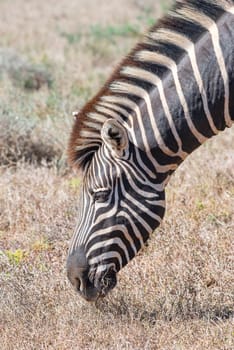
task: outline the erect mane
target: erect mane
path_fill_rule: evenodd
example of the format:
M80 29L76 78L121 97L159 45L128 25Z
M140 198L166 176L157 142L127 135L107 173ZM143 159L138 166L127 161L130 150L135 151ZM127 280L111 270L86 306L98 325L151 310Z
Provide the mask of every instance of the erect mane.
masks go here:
M174 31L178 30L194 42L198 41L200 36L205 32L205 27L202 33L197 33L195 24L183 15L188 12L193 13L199 16L199 13L207 14L211 17L216 18L221 10L225 10L234 5L234 0L177 0L172 10L165 16L156 23L150 30L147 36L141 43L137 44L133 50L126 56L118 66L102 88L95 97L90 100L77 115L70 138L68 149L68 155L70 164L82 170L88 166L93 156L102 144L101 133L101 129L104 122L109 118L122 118L124 121L124 113L121 114L121 109L120 105L118 114L115 108L107 104L103 103L105 96L122 96L121 89L128 80L121 73L123 67L142 66L136 59L138 53L143 50L150 50L150 40L146 39L150 37L150 33L155 33L159 32L163 36L163 30L168 29ZM161 53L167 52L168 48L166 43L161 42L157 49ZM186 22L186 30L183 29L183 21ZM178 62L180 57L174 58ZM119 89L112 88L118 85ZM116 81L120 84L115 85ZM128 97L131 96L130 91ZM125 97L127 96L125 90Z

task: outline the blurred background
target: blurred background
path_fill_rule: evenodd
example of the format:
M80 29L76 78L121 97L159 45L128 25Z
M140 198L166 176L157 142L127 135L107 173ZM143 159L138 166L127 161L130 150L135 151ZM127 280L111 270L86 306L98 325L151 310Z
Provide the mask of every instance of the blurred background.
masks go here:
M232 128L204 145L185 161L173 177L167 189L168 205L165 221L149 242L149 246L120 273L118 287L104 300L95 306L86 303L77 296L67 281L65 267L68 244L74 228L79 204L78 196L81 180L68 166L66 160L67 142L73 121L72 112L81 108L99 89L119 62L152 24L171 7L173 0L68 0L0 0L0 253L1 272L0 319L1 349L163 349L233 349L233 329L233 232L234 163L233 154L234 134Z
M60 160L65 149L67 138L72 121L71 114L74 109L79 109L97 90L103 83L116 64L128 51L144 32L146 28L154 23L156 16L160 16L169 6L170 1L133 1L111 1L108 5L106 1L95 1L71 0L68 5L64 0L55 1L17 0L13 2L2 0L0 4L0 74L1 81L0 100L1 129L0 134L0 162L5 165L16 163L21 160L37 163L45 162L49 163Z

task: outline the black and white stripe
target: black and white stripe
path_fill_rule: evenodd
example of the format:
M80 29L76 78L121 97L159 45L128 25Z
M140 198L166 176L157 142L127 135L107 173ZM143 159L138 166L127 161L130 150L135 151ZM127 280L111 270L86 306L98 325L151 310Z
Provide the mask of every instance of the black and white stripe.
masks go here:
M234 119L234 0L190 0L186 1L178 0L174 9L155 26L150 31L122 63L100 92L78 115L72 134L69 149L71 162L84 170L84 178L82 190L80 217L71 244L69 254L74 254L79 247L83 246L91 271L101 272L111 266L118 271L133 258L162 220L165 209L164 189L172 173L185 158L189 154L206 140L217 134L226 127L231 127ZM104 142L104 125L111 119L121 126L119 139L114 140L118 146L119 140L126 131L129 145L123 147L121 155L116 156L110 144ZM106 134L107 139L113 136Z

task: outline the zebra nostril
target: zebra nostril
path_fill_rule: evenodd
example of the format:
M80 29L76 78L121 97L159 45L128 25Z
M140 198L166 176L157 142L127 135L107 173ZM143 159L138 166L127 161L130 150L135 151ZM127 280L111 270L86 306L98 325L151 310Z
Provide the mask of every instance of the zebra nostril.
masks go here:
M75 280L75 287L77 291L81 291L80 290L81 283L79 277L76 277Z

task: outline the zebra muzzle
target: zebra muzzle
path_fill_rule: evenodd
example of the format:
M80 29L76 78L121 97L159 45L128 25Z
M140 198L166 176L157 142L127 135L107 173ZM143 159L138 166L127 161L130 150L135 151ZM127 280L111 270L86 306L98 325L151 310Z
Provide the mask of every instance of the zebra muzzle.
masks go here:
M107 267L101 271L96 267L92 269L90 267L86 257L84 247L80 247L70 255L67 260L67 272L68 278L76 291L84 298L88 301L93 301L97 300L97 298L106 296L109 291L114 288L117 282L116 272L112 266Z

